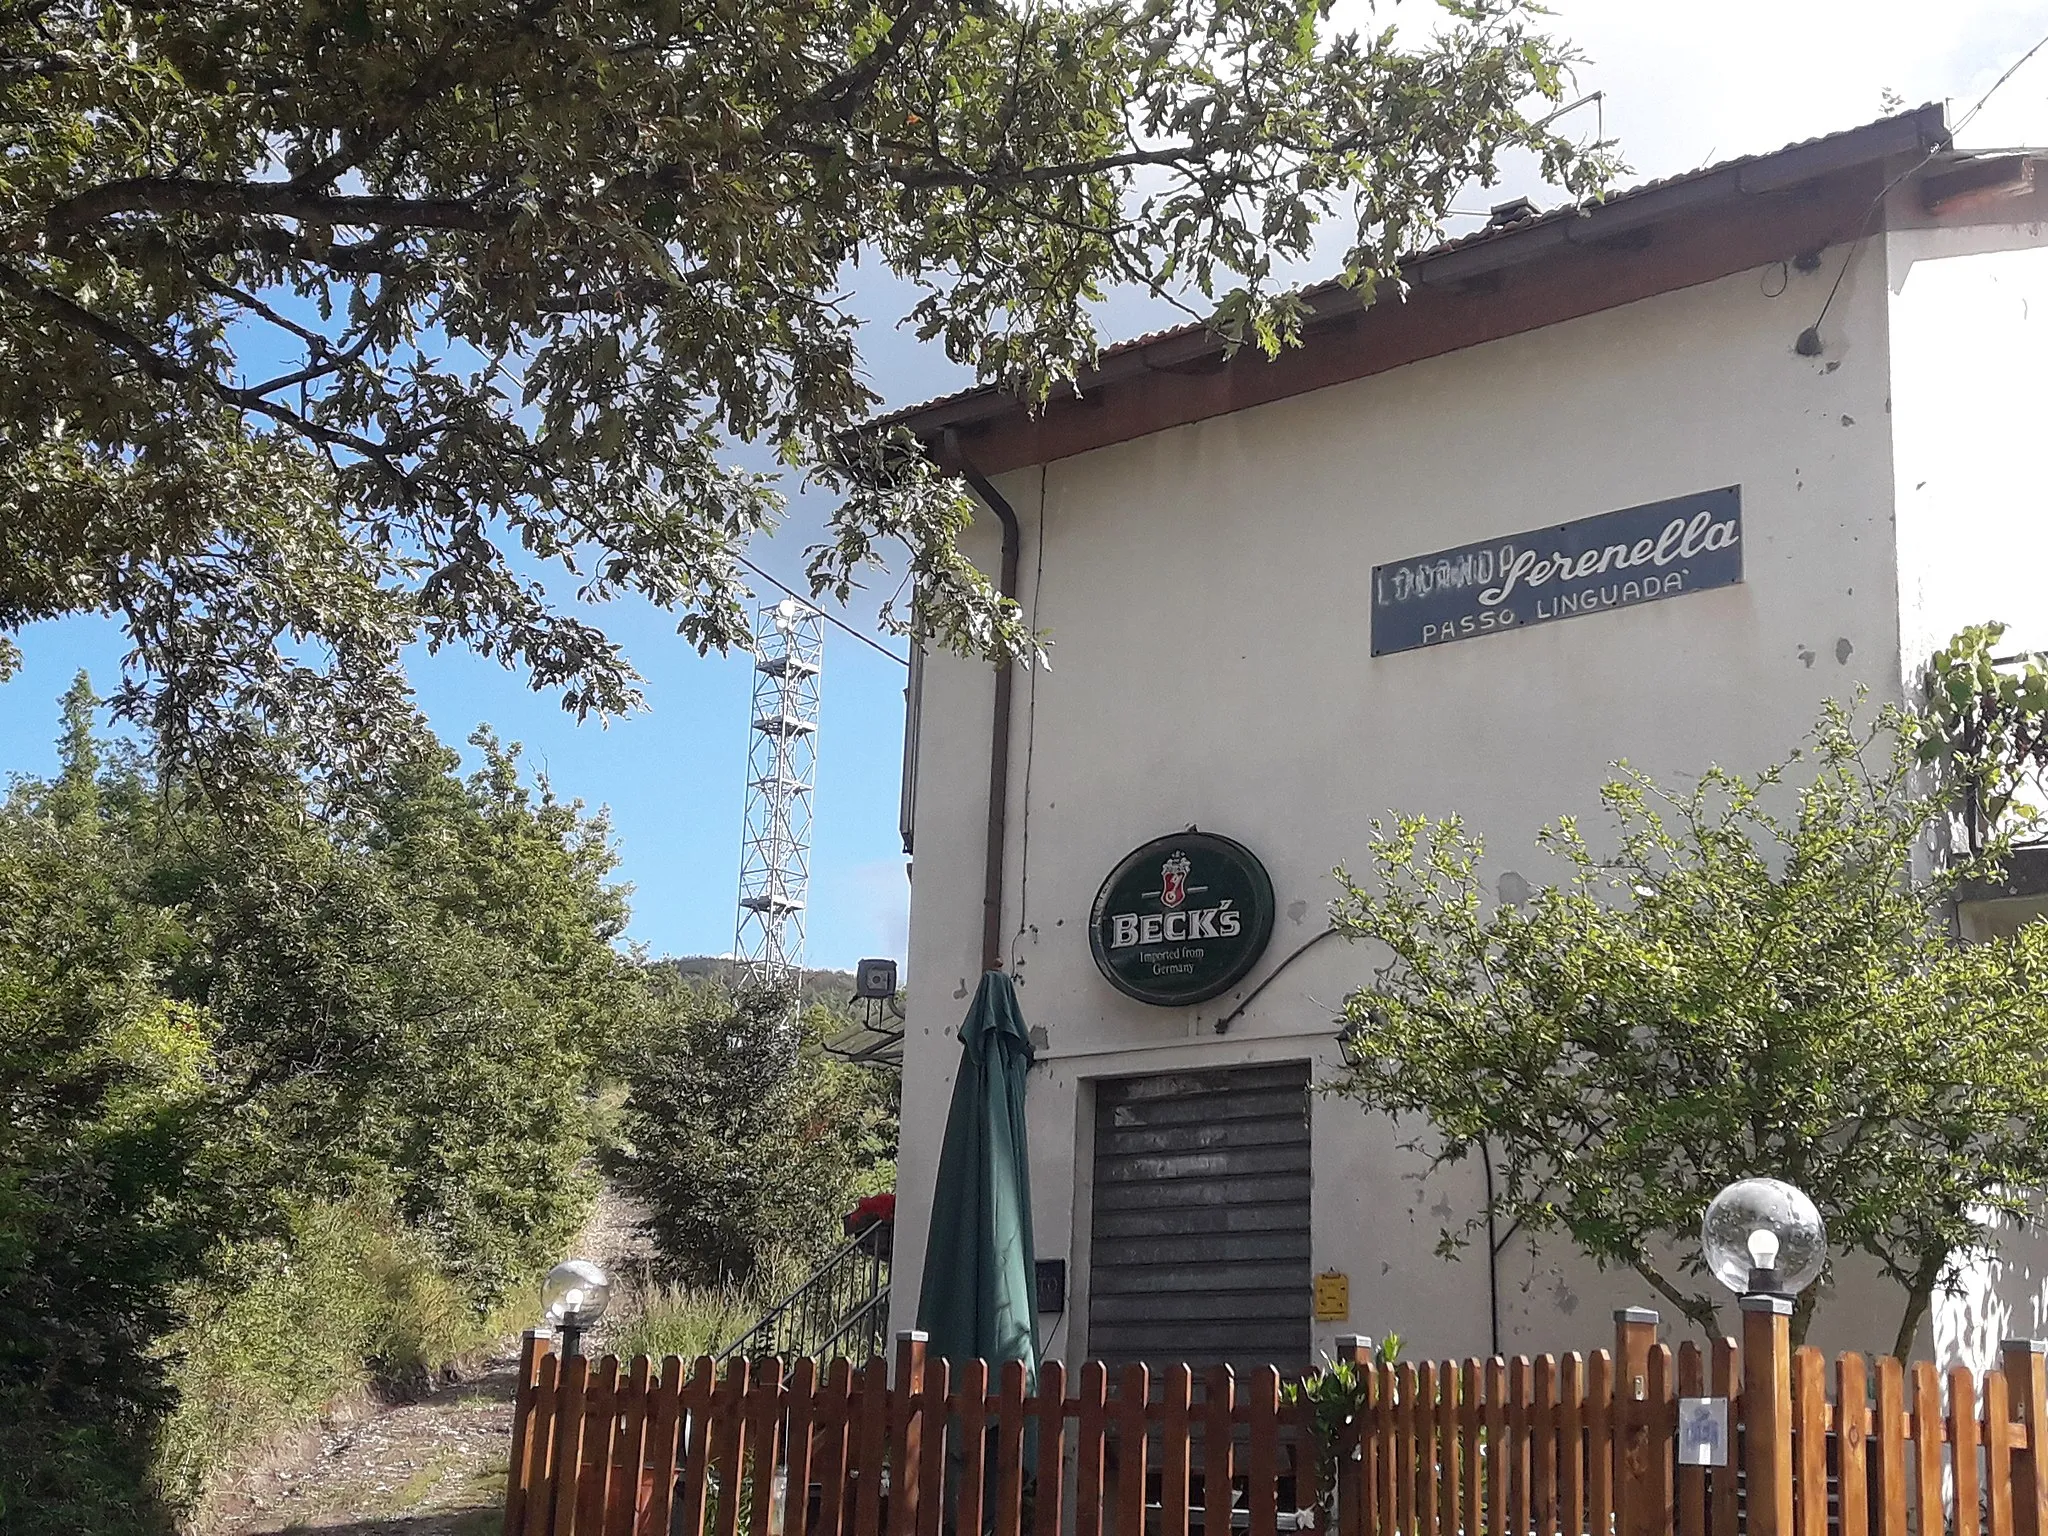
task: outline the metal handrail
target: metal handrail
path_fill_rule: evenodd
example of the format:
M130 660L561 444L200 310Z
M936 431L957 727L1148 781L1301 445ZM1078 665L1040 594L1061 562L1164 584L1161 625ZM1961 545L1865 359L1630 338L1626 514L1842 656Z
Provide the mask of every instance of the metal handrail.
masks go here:
M753 1326L719 1352L717 1358L829 1358L853 1345L860 1346L859 1359L879 1352L886 1332L894 1221L880 1219L828 1256L800 1286L762 1316Z
M868 1360L882 1356L887 1333L890 1292L885 1286L844 1321L841 1327L814 1352L814 1358L831 1359Z

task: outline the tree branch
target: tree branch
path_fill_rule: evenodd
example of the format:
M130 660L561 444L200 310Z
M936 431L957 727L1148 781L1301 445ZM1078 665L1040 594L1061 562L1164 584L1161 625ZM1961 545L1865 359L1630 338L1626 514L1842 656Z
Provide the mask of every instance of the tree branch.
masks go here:
M509 227L512 209L490 207L473 199L419 199L385 195L314 193L285 182L223 182L164 177L143 177L104 183L52 205L44 219L46 229L57 234L71 234L124 213L223 215L237 217L280 217L335 226L436 229L481 233L499 232Z
M324 345L314 348L316 353L323 360L286 374L248 386L241 393L251 396L266 397L280 390L315 381L345 370L361 360L374 340L374 331L366 330L353 345L339 353Z
M325 354L333 350L329 338L284 316L272 306L258 297L202 272L197 275L200 283L219 296L225 298L275 326L297 337L316 353Z
M1695 1324L1714 1336L1719 1331L1718 1312L1710 1300L1697 1294L1689 1295L1679 1290L1653 1266L1643 1259L1635 1259L1631 1264L1632 1269Z
M590 313L617 315L631 310L657 307L678 291L675 283L653 278L639 278L615 283L602 290L581 290L571 293L546 297L535 301L534 308L539 314L566 315ZM695 269L679 274L686 285L694 281L702 274Z
M54 77L74 72L83 67L75 56L62 52L35 59L17 58L0 60L0 83L12 83L25 80Z
M163 354L138 337L58 293L43 288L9 265L0 264L0 291L6 291L70 325L83 330L129 358L151 379L160 383L185 382L194 377L195 369Z
M303 236L271 224L258 224L189 241L175 242L180 256L203 260L256 252L283 261L315 263L343 276L406 276L414 269L411 260L390 260L402 235L396 230L386 230L369 239L330 246L317 245Z
M12 267L0 262L0 290L11 293L69 325L84 331L134 362L144 375L161 384L195 384L221 403L260 414L312 440L346 448L377 464L401 485L410 485L410 478L394 459L392 446L328 427L250 390L227 385L209 372L168 356L119 325L87 309L66 296L36 284Z
M395 101L393 114L381 122L373 122L359 134L344 132L342 147L294 175L289 185L301 191L329 185L402 132L437 94L460 82L461 75L448 68L448 59L457 42L467 34L460 28L444 32L432 56L421 68L409 88ZM535 22L560 7L560 0L527 0L511 19L511 26L492 46L502 46L531 31ZM474 74L483 60L477 55L467 61Z
M866 56L837 75L806 101L783 114L778 127L815 117L826 110L843 122L850 120L857 105L915 37L923 22L937 6L940 0L912 0L893 18L887 31Z

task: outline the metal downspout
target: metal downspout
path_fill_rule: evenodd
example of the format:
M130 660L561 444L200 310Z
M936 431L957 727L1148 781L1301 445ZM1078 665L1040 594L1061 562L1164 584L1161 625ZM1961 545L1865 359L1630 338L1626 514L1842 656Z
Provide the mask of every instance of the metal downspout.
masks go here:
M983 905L982 970L1003 969L1002 897L1007 825L1007 808L1014 664L1006 661L996 668L991 739ZM941 455L942 466L959 476L999 520L1002 530L1001 560L998 588L1002 597L1016 601L1022 529L1011 505L966 458L957 428L947 427L942 438Z

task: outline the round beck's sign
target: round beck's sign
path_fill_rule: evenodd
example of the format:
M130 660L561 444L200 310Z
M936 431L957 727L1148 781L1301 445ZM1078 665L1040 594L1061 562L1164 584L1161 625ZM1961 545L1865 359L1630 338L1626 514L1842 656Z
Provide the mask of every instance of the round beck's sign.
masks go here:
M1245 977L1270 941L1274 920L1274 895L1269 877L1257 858L1238 842L1213 834L1192 831L1151 841L1123 858L1102 886L1091 912L1090 937L1094 961L1112 985L1133 998L1157 1006L1182 1006L1215 997Z

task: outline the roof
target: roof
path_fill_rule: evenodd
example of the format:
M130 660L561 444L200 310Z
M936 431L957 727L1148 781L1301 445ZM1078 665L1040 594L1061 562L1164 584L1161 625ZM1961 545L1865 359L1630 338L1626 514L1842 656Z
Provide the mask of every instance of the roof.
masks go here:
M1295 354L1330 351L1340 331L1353 352L1373 329L1395 333L1426 294L1465 295L1467 309L1479 309L1511 273L1568 264L1581 267L1578 302L1562 308L1579 314L1645 297L1644 283L1603 258L1647 251L1659 226L1686 223L1691 241L1725 247L1726 272L1790 256L1864 233L1871 210L1897 173L1884 174L1893 161L1926 163L1951 145L1945 107L1933 104L1851 129L1631 187L1592 203L1533 212L1436 245L1402 261L1407 298L1366 307L1338 281L1322 282L1303 291L1309 311L1303 344L1276 361L1248 349L1227 357L1223 340L1199 321L1109 345L1075 381L1076 396L1097 406L1117 385L1140 379L1155 394L1166 376L1236 374L1264 385L1182 391L1210 398L1126 413L1119 423L1100 418L1093 430L1040 430L1084 407L1062 395L1034 415L1019 398L994 385L975 386L879 417L877 425L903 424L928 441L950 432L965 440L983 474L1036 463L1129 436L1316 387L1432 355L1428 347L1396 346L1389 361L1361 355L1358 368L1295 365L1284 382L1274 376ZM1436 353L1569 316L1553 304L1526 304L1494 329L1445 323ZM1764 211L1778 227L1773 240L1739 239ZM1668 276L1704 281L1702 264L1670 261L1666 240ZM1008 439L989 454L975 449L991 433Z

